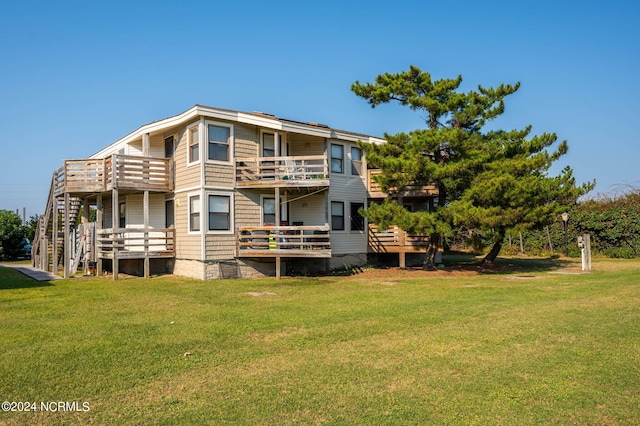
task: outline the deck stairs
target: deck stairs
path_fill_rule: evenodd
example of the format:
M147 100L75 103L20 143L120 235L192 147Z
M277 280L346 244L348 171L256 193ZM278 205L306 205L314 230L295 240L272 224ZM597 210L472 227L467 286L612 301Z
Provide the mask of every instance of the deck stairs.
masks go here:
M48 270L54 270L53 259L53 243L54 238L58 238L57 251L56 256L60 264L64 255L64 245L71 236L64 236L64 230L65 204L62 197L56 193L56 180L54 175L50 189L44 214L39 217L37 231L35 234L32 246L32 262L33 266L45 267ZM70 197L69 210L68 214L70 227L75 227L82 202L80 198L74 197ZM58 235L54 236L54 220L58 221ZM42 240L44 236L47 240L46 248L43 248ZM57 208L58 216L54 218L54 203Z

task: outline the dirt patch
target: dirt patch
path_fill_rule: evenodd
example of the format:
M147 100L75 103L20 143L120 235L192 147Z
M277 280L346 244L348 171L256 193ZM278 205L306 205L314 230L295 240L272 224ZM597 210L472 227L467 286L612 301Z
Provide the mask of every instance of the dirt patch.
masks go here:
M456 265L456 266L439 269L427 270L418 267L414 268L401 268L397 267L387 268L374 268L364 269L363 272L354 275L360 278L375 280L384 285L398 285L397 279L418 278L429 278L459 276L472 276L482 274L501 272L508 269L502 266L498 266L490 265L486 266L482 265Z
M255 297L271 296L275 296L276 294L277 293L267 292L248 292L250 293L246 293Z

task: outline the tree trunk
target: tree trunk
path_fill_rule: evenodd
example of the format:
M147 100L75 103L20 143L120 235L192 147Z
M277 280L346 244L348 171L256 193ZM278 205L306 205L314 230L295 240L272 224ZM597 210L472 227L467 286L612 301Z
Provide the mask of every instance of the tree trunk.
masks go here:
M423 265L423 269L433 269L437 268L436 260L436 256L438 251L440 239L440 234L431 234L430 237L429 244L427 248Z
M506 232L505 229L500 228L498 232L496 239L492 248L482 261L481 264L493 263L499 254L501 250L504 240Z

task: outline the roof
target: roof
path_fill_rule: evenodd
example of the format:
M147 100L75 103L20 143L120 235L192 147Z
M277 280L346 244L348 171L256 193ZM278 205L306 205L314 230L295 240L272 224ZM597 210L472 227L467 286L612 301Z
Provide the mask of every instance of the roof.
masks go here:
M91 158L101 158L115 153L131 141L141 138L143 134L147 133L151 134L164 132L168 129L185 124L201 116L209 118L225 120L233 122L250 124L285 132L291 132L312 135L325 138L338 139L353 141L361 140L365 142L383 143L384 139L364 134L344 130L334 129L327 125L314 122L303 122L280 118L274 115L256 111L248 112L219 108L197 104L187 110L177 115L145 124L92 155Z

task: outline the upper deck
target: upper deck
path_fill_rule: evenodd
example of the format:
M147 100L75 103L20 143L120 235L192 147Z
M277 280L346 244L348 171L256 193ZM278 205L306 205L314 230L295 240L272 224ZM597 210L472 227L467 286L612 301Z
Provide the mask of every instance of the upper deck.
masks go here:
M173 170L171 158L157 158L116 154L103 159L66 160L63 166L54 172L54 194L59 195L65 193L75 194L98 193L116 189L139 190L147 190L157 192L171 192L173 188Z
M307 156L288 156L241 158L236 159L236 187L317 187L329 185L328 161L326 155L311 155Z
M423 186L407 186L404 190L397 193L398 196L407 197L434 197L438 195L438 190L435 185L427 185ZM378 182L374 178L375 176L380 174L382 170L376 169L367 169L367 186L369 198L386 198L390 194L383 192Z

